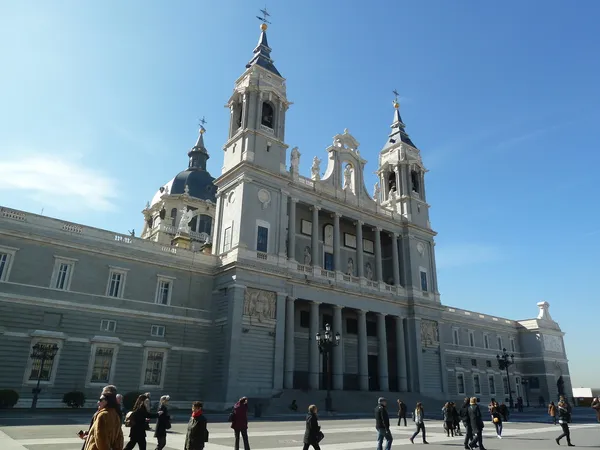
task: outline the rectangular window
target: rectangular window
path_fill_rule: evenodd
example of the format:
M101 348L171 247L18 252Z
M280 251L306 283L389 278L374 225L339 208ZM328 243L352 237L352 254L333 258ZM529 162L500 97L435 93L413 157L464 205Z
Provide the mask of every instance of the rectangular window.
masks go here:
M487 368L491 368L492 366L492 362L490 360L486 360L486 366Z
M423 271L420 271L421 287L421 289L423 292L427 292L428 290L428 286L427 273Z
M457 383L457 390L459 395L464 395L465 393L465 387L464 376L462 373L458 373L456 377Z
M358 319L349 318L347 319L346 320L346 334L350 334L357 335L358 333Z
M300 311L300 327L303 328L309 328L310 324L310 312L308 311Z
M499 335L497 338L498 349L501 350L503 349L502 340L502 339Z
M144 378L143 382L144 386L160 386L162 383L164 362L165 358L165 351L148 351L145 363Z
M516 348L515 341L512 337L510 340L511 350L512 352L516 352Z
M223 241L223 252L228 252L231 248L232 228L233 227L229 227L224 230Z
M4 281L5 272L9 271L8 270L9 255L6 253L0 253L0 281Z
M484 347L485 349L489 349L489 337L488 335L484 335Z
M481 394L480 378L478 374L474 374L476 375L473 375L473 380L474 394L478 395Z
M0 247L0 282L4 281L8 281L9 277L9 273L11 269L12 263L15 257L16 251L19 249L8 247Z
M257 233L257 251L265 253L269 252L268 251L268 228L262 226L258 226Z
M111 297L122 298L124 290L126 277L126 271L117 269L111 269L109 273L109 278L107 288L107 293L106 295Z
M91 383L109 383L114 351L114 347L97 347L95 351L90 380Z
M475 345L474 332L470 331L469 334L469 343L470 347L475 347Z
M459 330L457 329L453 329L453 344L456 345L460 345L459 334Z
M101 325L100 330L103 331L108 332L112 332L116 331L116 321L114 320L110 320L104 319L102 320L101 321Z
M489 375L488 377L488 381L489 387L490 395L494 395L496 394L495 383L495 379L493 375Z
M366 326L367 336L369 336L373 337L377 336L377 326L376 322L372 321L367 321Z
M152 325L151 328L151 336L154 337L164 337L165 335L165 328L164 326L156 325Z
M332 271L334 270L334 258L332 253L325 252L324 255L324 266L323 264L324 269Z
M55 264L53 276L53 282L51 286L56 289L65 290L69 290L71 282L74 266L74 262L67 260L57 258Z
M159 277L158 282L156 294L155 303L162 305L169 305L170 303L172 291L172 280L164 278Z
M477 367L477 359L471 359L471 363L472 367Z
M40 355L33 357L30 356L30 369L28 379L30 381L37 381L39 376L40 381L51 382L53 368L57 358L55 355L54 359L46 358L42 361L43 350L47 350L50 354L50 349L58 343L52 342L36 342L34 345L38 345L40 350ZM30 350L30 355L33 354L33 346ZM43 361L43 367L41 366Z

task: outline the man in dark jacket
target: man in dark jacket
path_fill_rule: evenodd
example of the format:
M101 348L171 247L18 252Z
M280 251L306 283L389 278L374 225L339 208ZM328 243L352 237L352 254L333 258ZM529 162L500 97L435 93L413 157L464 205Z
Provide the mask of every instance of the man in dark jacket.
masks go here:
M402 425L401 424L401 420L403 419L404 420L404 424L405 428L407 426L406 415L406 404L404 404L399 398L398 400L398 426Z
M481 412L477 403L477 398L473 396L470 400L470 405L468 409L468 421L473 437L471 441L468 445L470 449L476 448L478 446L480 450L485 450L482 441L484 424Z
M385 450L390 450L392 443L393 439L392 435L390 431L390 427L389 416L387 410L387 400L381 396L378 400L378 404L375 409L375 413L376 427L378 433L377 444L377 450L383 450L383 441L385 437L386 443Z
M247 397L243 397L234 405L231 428L234 430L235 440L235 450L239 450L240 444L240 433L242 437L244 445L244 450L250 450L247 431L248 427L248 401Z
M184 450L203 450L207 441L208 434L207 429L207 421L203 414L203 402L195 401L192 406L192 415L188 424L184 448Z

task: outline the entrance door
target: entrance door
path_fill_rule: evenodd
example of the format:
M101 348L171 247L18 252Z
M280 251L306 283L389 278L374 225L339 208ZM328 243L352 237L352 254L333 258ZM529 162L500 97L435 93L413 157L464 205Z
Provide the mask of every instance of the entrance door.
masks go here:
M378 361L378 355L368 355L368 363L369 385L369 391L379 391L379 384Z

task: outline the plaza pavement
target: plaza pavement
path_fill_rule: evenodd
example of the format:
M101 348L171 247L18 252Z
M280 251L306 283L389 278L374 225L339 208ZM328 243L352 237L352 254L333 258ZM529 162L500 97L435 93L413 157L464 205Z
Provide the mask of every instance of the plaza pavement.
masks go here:
M80 429L87 430L90 418L84 415L63 417L58 420L56 416L20 416L15 412L13 416L0 418L0 450L81 450L82 442L76 435ZM554 440L560 433L560 427L549 424L522 422L506 422L502 441L496 438L493 425L488 422L484 431L484 446L489 449L525 450L557 448ZM321 420L322 431L326 435L321 447L324 450L353 450L376 449L374 419L328 419ZM301 420L273 421L250 421L249 436L252 450L272 450L301 449L305 423ZM600 424L595 423L586 416L584 420L579 420L571 426L573 443L579 447L591 447L600 448ZM212 421L208 413L210 439L205 450L233 450L233 434L228 423ZM430 420L426 422L429 449L462 448L462 437L447 438L440 421ZM167 450L182 450L184 446L186 423L181 421L174 424L167 438ZM413 433L413 426L409 418L408 427L391 427L394 438L393 448L410 444L408 437ZM156 443L152 432L148 432L148 450L154 450ZM423 441L417 436L415 446ZM125 437L129 430L124 428Z

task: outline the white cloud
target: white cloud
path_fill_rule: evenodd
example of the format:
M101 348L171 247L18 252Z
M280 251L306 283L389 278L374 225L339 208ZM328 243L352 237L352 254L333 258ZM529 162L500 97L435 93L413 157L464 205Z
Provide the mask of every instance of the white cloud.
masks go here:
M484 244L468 243L461 243L463 244L436 245L436 261L438 269L444 269L460 267L479 264L489 263L499 261L502 257L501 251L496 247Z
M88 167L76 158L56 157L50 157L46 155L28 155L10 159L4 157L0 164L0 176L5 191L20 193L44 205L53 206L58 209L65 210L90 210L109 211L114 209L113 199L117 198L116 180L99 171Z

